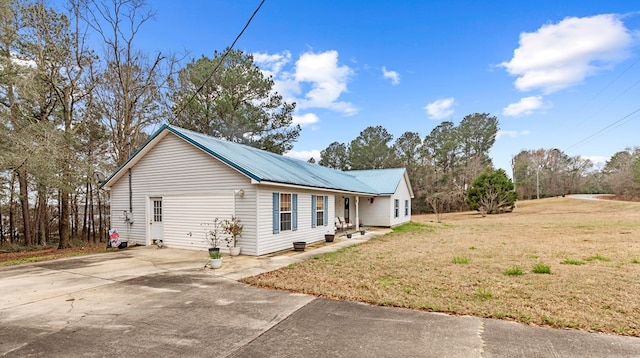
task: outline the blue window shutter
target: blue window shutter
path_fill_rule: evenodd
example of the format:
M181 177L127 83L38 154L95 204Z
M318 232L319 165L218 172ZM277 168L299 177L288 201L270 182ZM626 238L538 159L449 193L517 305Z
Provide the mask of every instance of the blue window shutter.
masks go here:
M324 198L324 226L328 226L328 195L325 195Z
M311 223L312 228L315 228L317 226L316 207L317 199L316 195L312 195L311 198Z
M297 230L297 220L298 216L297 209L297 199L298 195L296 194L292 194L292 230L295 231Z
M273 233L275 234L279 233L279 225L280 227L279 220L279 193L274 191L273 196Z

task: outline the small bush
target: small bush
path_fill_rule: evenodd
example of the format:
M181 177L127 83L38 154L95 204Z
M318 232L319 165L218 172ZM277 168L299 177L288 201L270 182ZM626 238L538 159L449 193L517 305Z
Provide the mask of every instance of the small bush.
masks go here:
M563 261L562 260L561 264L570 265L584 265L585 263L586 262L579 260L567 259Z
M594 255L585 259L587 261L594 261L596 260L606 262L611 261L610 259L600 255L601 254L597 254L595 255Z
M550 266L542 263L538 263L534 265L533 270L534 273L543 274L551 274L551 271Z
M505 274L503 275L512 276L516 276L523 275L524 273L521 268L517 267L513 267L515 268L508 269L503 272Z
M467 264L470 262L469 258L465 257L455 257L452 259L452 263L457 264Z
M492 294L491 290L484 288L478 288L476 293L479 298L484 299L490 299L492 298Z

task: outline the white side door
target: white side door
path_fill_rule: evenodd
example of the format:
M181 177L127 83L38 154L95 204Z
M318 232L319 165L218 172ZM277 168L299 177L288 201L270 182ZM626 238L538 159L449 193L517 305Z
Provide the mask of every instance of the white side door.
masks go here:
M151 242L162 240L164 239L163 215L162 202L162 198L158 197L150 198L151 215L150 220L150 224Z

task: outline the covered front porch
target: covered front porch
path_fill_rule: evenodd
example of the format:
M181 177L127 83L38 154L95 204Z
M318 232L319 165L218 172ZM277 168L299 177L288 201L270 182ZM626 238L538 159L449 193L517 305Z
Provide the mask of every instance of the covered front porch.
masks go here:
M335 199L335 219L336 233L338 234L350 232L358 232L366 226L372 224L367 224L367 210L363 210L363 205L369 206L373 204L375 200L374 197L368 196L338 194Z

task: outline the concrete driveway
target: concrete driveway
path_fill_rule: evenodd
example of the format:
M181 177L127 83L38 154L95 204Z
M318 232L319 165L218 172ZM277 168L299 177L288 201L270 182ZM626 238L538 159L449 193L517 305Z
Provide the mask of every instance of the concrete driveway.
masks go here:
M287 292L254 288L234 281L240 277L282 266L318 253L306 251L303 255L266 258L227 258L221 272L205 268L206 254L202 252L149 248L131 248L117 252L24 265L0 269L0 357L341 357L640 357L640 338L611 336L570 330L557 330L527 326L510 322L470 317L459 317L394 308L376 307L358 303L331 300Z

